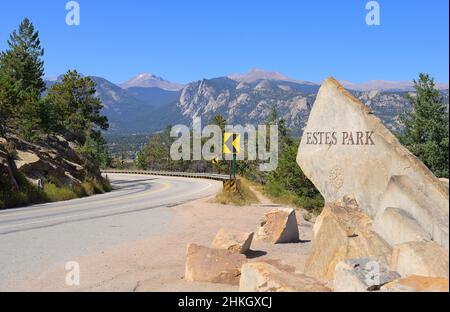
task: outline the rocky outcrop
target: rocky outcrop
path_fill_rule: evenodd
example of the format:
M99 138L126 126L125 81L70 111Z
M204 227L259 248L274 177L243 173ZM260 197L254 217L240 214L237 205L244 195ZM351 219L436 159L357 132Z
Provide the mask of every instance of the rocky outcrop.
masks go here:
M391 269L399 272L402 276L417 275L431 277L440 277L449 278L449 252L434 242L409 242L394 246L390 265Z
M413 275L408 277L396 280L383 286L381 289L382 292L449 292L449 278L435 278L431 277L417 276Z
M383 225L382 219L386 208L395 208L405 211L432 239L448 249L449 227L449 191L433 174L427 167L399 143L397 139L368 108L347 91L334 78L328 78L321 87L313 107L299 147L297 161L305 174L316 186L327 202L332 202L348 195L353 195L364 212L378 224L378 231ZM395 241L399 238L391 238L384 236L391 241ZM385 229L380 232L389 234L389 230ZM412 226L406 232L412 231Z
M225 249L231 252L244 254L250 249L251 243L253 239L254 233L252 232L242 232L234 230L226 229L220 229L213 241L211 247L217 249Z
M70 142L61 136L43 136L32 143L19 138L9 132L6 139L0 139L0 191L18 192L24 188L27 181L37 185L41 182L45 185L45 183L52 183L59 187L70 187L78 185L88 180L96 180L101 183L103 180L99 169L93 160L86 156L82 158L76 151L78 147L75 143ZM14 205L28 203L15 201L9 202L7 198L6 202L0 203L0 208L8 208Z
M8 139L15 149L15 154L13 160L18 171L31 181L35 182L39 179L45 181L49 180L59 186L75 185L85 181L88 177L93 178L101 179L101 173L94 163L88 159L82 159L75 150L77 146L60 136L56 137L45 137L35 143L26 142L10 134Z
M299 236L298 225L295 210L286 208L276 208L267 213L265 213L261 221L260 226L258 230L256 235L256 239L277 244L278 243L291 243L299 241Z
M185 281L207 282L225 284L238 285L241 273L241 266L246 262L246 258L244 255L233 253L227 250L221 249L214 249L194 244L189 244L187 247L186 263L185 270Z
M284 270L266 262L253 262L251 263L247 263L242 266L239 287L239 291L244 292L328 292L331 290L322 283L313 278L307 276L303 274L288 272Z
M348 197L344 197L343 199L327 204L324 208L320 216L317 218L314 230L315 234L313 239L312 244L305 266L305 273L320 280L329 281L333 280L336 265L341 261L348 259L367 258L373 258L383 264L387 264L391 255L392 250L387 242L371 229L372 223L371 219L364 213L359 208L358 204L354 198Z
M333 288L333 292L362 292L379 290L384 285L402 277L396 272L390 271L387 266L374 259L365 258L363 259L350 259L339 262L336 266L334 275Z

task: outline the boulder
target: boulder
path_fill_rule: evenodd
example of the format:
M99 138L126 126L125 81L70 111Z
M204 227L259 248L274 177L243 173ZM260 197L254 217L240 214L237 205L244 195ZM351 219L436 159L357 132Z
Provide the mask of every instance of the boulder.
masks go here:
M408 212L432 239L448 249L449 205L449 191L427 167L404 147L399 142L396 138L369 109L348 92L334 78L327 78L320 89L313 107L298 150L297 161L305 174L314 184L324 197L326 202L333 202L347 195L354 195L361 208L372 220L382 216L386 208L394 207ZM384 196L388 190L389 196Z
M286 208L276 208L267 213L265 213L261 221L260 226L258 230L256 235L256 239L277 244L278 243L293 243L299 241L299 236L298 225L295 210Z
M336 265L341 261L348 259L367 258L373 258L384 264L388 264L391 255L392 249L386 241L381 238L378 234L371 230L372 222L370 218L359 209L356 200L351 197L345 197L341 200L326 204L321 214L318 218L315 225L315 233L305 266L305 273L320 280L327 281L333 280Z
M240 276L240 267L246 262L246 258L244 255L233 253L227 250L221 249L214 249L194 244L189 244L187 247L187 251L185 271L185 281L207 282L225 284L238 285Z
M366 258L361 259L350 259L339 262L336 266L334 275L333 288L334 292L362 292L379 290L381 286L400 278L401 276L396 272L389 270L387 266L374 259Z
M437 278L412 275L405 278L399 279L385 285L381 287L381 292L449 292L449 278Z
M220 229L213 241L211 247L217 249L225 249L231 252L244 254L250 249L251 243L253 239L254 233L252 232L241 232L233 230L225 229Z
M434 242L409 242L394 246L390 265L391 269L399 272L402 276L417 275L431 277L440 277L449 278L449 252L443 248L438 244Z
M252 263L247 263L242 266L239 287L239 291L244 292L328 292L331 290L322 283L313 278L307 276L303 274L289 272L266 262L250 262Z
M412 216L406 211L401 209L388 207L384 211L381 217L374 221L374 230L391 245L394 245L412 241L431 241L432 238L430 234L426 232Z
M15 162L16 165L18 169L20 169L24 166L31 166L31 167L41 162L41 159L34 153L27 151L25 151L17 150L17 156Z

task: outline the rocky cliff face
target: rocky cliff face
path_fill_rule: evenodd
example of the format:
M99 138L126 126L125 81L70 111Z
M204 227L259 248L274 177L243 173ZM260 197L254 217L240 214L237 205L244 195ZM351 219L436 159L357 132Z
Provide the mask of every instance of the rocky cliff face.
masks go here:
M264 123L267 119L273 106L277 108L279 116L285 119L288 127L298 134L305 126L318 91L314 85L286 81L270 80L259 80L252 82L237 81L227 78L217 78L208 80L197 81L186 86L182 91L177 107L181 115L192 120L193 117L202 117L203 121L210 121L214 115L222 114L230 124L244 124L248 123L256 125ZM401 127L397 117L405 110L411 110L411 105L405 96L405 92L367 91L352 91L353 95L374 112L390 130L398 131ZM448 104L448 92L445 91L441 93Z
M79 184L90 178L96 178L101 181L101 173L94 163L87 159L82 159L75 151L76 146L61 137L54 137L46 138L37 143L30 143L11 135L8 138L8 143L4 138L0 139L0 191L12 192L17 191L18 187L15 177L16 173L20 173L28 179L32 184L37 184L39 179L43 181L49 181L59 186L69 186Z
M230 124L245 124L249 123L255 125L264 123L269 116L272 107L275 106L278 110L279 116L284 118L290 127L294 128L303 127L310 110L314 98L314 94L306 94L292 86L292 83L277 81L261 80L253 83L239 82L226 78L218 78L214 79L198 81L190 84L183 89L177 106L182 115L191 119L195 117L202 117L203 121L210 122L215 115L220 114L224 116Z

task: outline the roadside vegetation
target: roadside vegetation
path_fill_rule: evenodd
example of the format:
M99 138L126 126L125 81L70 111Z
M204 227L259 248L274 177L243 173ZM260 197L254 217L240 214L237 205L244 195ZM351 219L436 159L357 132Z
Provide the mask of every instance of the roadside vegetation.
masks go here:
M100 132L109 128L107 117L101 115L102 103L95 95L96 91L95 83L88 77L83 77L75 70L68 71L58 82L47 88L44 78L43 50L39 37L39 33L28 19L24 19L17 30L12 32L8 41L8 49L0 53L0 139L6 159L0 159L9 163L18 186L19 190L13 192L0 183L0 208L19 206L25 204L64 200L105 192L111 189L110 183L99 175L99 168L109 166L110 160L106 144ZM79 184L67 185L51 176L43 176L43 188L39 188L28 180L14 165L15 153L12 138L40 146L48 142L69 142L82 161L82 166L86 173L85 181Z
M42 190L41 190L31 183L19 173L16 175L16 179L20 187L20 192L7 192L3 190L0 190L0 209L18 207L30 204L36 204L48 202L54 202L67 200L84 197L96 194L100 194L111 191L111 187L109 183L105 181L91 181L83 182L81 185L72 187L66 186L60 187L52 183L45 184Z
M216 201L221 204L228 205L244 206L254 204L260 203L256 195L251 188L251 184L246 179L242 178L239 181L239 187L238 191L234 192L227 192L223 190L216 195Z
M242 194L222 192L217 197L218 201L225 204L244 205L247 201L252 204L257 196L252 196L252 192L248 186L251 184L275 202L288 205L292 207L305 209L315 214L319 213L324 203L323 198L314 186L306 177L296 162L296 157L300 138L291 136L284 120L278 117L277 110L273 108L266 122L267 125L278 125L279 133L279 158L277 170L270 172L262 172L258 169L261 162L244 160L237 163L237 174L242 180ZM208 161L171 161L170 156L170 147L173 141L170 135L170 126L165 131L152 136L149 141L139 153L134 165L137 169L146 170L181 171L186 172L203 172L228 174L230 164L226 161L221 161L217 166ZM217 114L211 122L220 127L223 133L227 122L223 116Z

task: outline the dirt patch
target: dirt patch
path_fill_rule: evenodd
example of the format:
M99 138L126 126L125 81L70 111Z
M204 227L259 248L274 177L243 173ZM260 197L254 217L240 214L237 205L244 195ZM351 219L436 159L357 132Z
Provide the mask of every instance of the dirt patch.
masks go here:
M249 206L226 206L212 202L213 196L170 208L173 213L173 220L167 235L154 236L143 240L120 245L96 254L85 256L75 259L80 265L80 286L67 286L65 282L66 271L63 264L50 268L20 286L19 290L30 291L187 291L191 292L196 291L214 292L219 291L238 291L238 286L203 283L192 283L184 280L185 259L186 247L188 243L196 243L202 245L209 246L220 228L227 228L251 232L256 230L264 213L278 206L273 204L258 193L261 204ZM312 236L312 224L304 220L297 212L301 242L293 244L282 244L276 245L255 241L247 255L248 261L275 261L289 267L291 271L302 272Z

